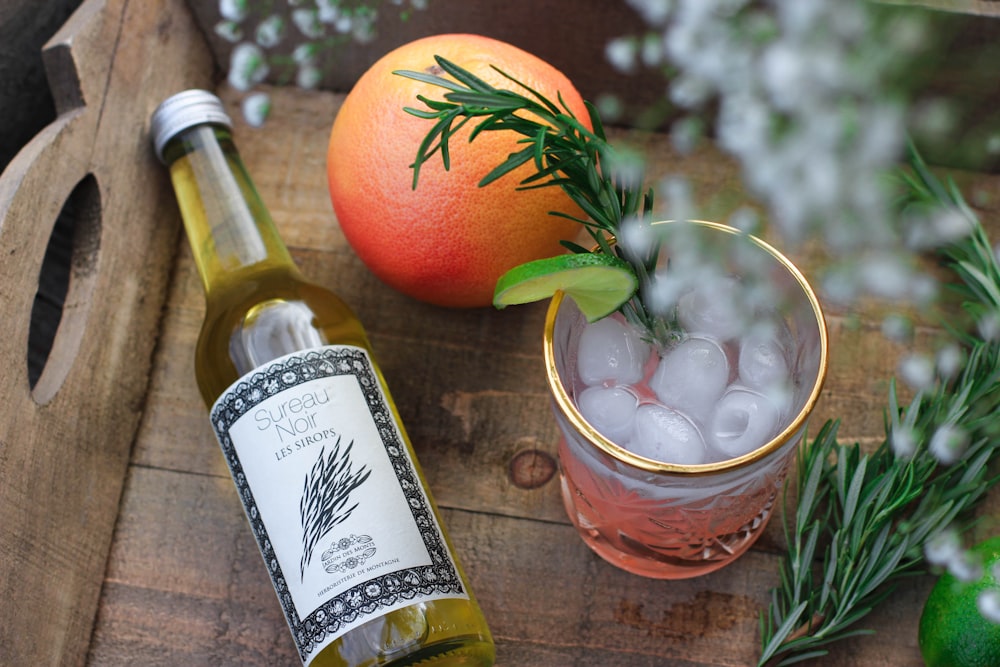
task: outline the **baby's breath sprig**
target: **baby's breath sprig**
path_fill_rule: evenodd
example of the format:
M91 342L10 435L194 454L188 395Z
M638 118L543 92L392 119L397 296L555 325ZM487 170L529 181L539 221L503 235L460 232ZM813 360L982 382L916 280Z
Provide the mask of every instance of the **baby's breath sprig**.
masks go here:
M271 111L270 98L265 92L253 92L257 85L269 79L280 85L292 83L303 89L315 89L323 79L323 59L327 53L346 42L367 43L373 39L380 6L389 5L405 21L413 11L425 9L428 0L219 0L218 9L220 18L214 27L215 34L233 45L228 70L228 83L236 89L247 93L241 104L243 115L252 126L262 125Z
M461 67L438 56L437 63L449 78L423 72L399 71L399 75L446 89L442 100L417 96L427 109L407 108L407 113L436 122L419 147L413 167L415 188L423 165L438 152L446 169L450 166L449 142L464 125L473 122L470 141L483 132L502 131L520 135L523 146L482 178L480 186L488 185L526 164L534 164L534 172L519 184L520 189L560 187L580 208L586 217L576 217L559 212L553 214L575 220L587 230L600 252L618 256L630 264L639 281L640 289L622 308L623 314L652 340L661 341L673 334L670 323L654 314L643 301L642 294L654 275L658 260L656 243L647 244L642 253L627 252L615 241L630 222L649 223L654 201L654 189L646 187L643 161L613 147L607 139L599 114L589 105L591 130L577 118L560 97L557 104L504 72L496 70L524 93L495 87ZM568 240L562 244L573 252L586 253L592 251Z
M983 322L1000 314L1000 266L979 222L955 186L947 188L932 175L915 151L911 152L912 171L905 175L911 207L947 206L964 215L971 231L964 239L943 247L941 254L960 280L952 286L964 300L964 308L979 324L975 333L949 327L967 354L964 370L955 377L939 376L932 386L918 392L909 405L900 410L894 384L890 391L884 443L871 454L862 454L858 445L846 446L837 442L838 422L827 422L800 457L797 476L798 498L796 509L786 517L787 554L782 563L780 584L773 592L769 611L761 617L761 665L786 665L826 654L828 644L872 631L857 627L861 620L891 593L901 579L924 571L927 546L964 519L999 479L988 469L1000 450L1000 429L994 414L1000 406L1000 339L983 335Z

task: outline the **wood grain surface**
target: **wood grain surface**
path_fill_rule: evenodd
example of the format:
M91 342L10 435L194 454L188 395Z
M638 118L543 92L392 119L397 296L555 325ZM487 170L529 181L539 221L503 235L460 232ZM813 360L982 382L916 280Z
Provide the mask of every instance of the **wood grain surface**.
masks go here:
M777 521L745 557L718 573L690 581L654 582L621 572L594 556L577 537L562 508L553 464L558 436L549 411L541 360L542 303L504 310L446 310L419 303L383 287L354 256L338 228L327 195L324 166L327 134L341 95L271 90L282 112L257 131L237 123L236 140L261 193L300 266L310 277L342 294L364 322L473 587L496 635L499 666L736 666L754 663L758 645L757 619L775 583L783 542ZM135 446L91 649L90 665L154 664L294 665L294 651L194 385L191 359L202 311L201 287L188 252L182 242L166 308L145 411ZM871 445L880 441L888 381L906 348L890 344L881 335L878 307L854 313L830 311L831 375L813 421L843 417L842 437ZM878 634L838 647L821 665L919 665L915 625L930 579L920 579L899 590L870 619ZM665 137L621 132L615 138L644 147L658 173L684 172L720 217L744 200L735 166L710 146L689 158L673 154ZM996 221L1000 179L968 175L965 183L994 203L983 215ZM817 248L804 248L794 256L808 273L823 260ZM916 345L926 345L940 331L929 322L920 328ZM236 96L224 87L219 92L231 106Z
M4 376L0 389L0 564L0 664L293 666L299 661L194 383L193 349L203 311L202 289L185 242L178 237L179 216L166 173L152 156L146 129L155 104L181 88L211 85L211 59L181 0L88 0L50 47L61 100L59 121L23 152L0 180L0 355ZM265 202L304 273L343 296L367 326L376 352L458 552L495 635L500 667L734 667L756 663L757 620L776 581L784 539L776 521L747 555L716 574L679 582L652 581L619 571L590 553L562 510L554 461L558 435L549 411L541 357L542 303L506 309L447 310L418 303L383 286L357 259L338 228L327 194L325 163L328 133L342 95L272 88L277 114L260 130L241 123L233 90L217 89L234 113L236 141ZM881 439L888 382L908 348L890 343L880 334L882 308L872 303L852 312L828 309L832 353L828 383L812 422L842 417L842 439L872 446ZM72 279L66 329L33 393L24 374L28 313L45 242L61 203L82 180L93 183L93 243L80 246L81 271ZM868 620L877 634L842 644L817 664L828 667L920 665L916 621L932 579L918 577L896 591ZM690 156L675 155L664 136L621 131L613 138L644 150L657 174L683 173L692 180L709 217L721 219L746 200L735 165L709 145ZM995 238L1000 238L1000 176L958 173L957 177ZM821 247L804 247L788 253L811 278L824 261ZM914 346L926 348L941 330L930 317L921 323ZM984 517L997 513L997 494L984 507ZM978 530L1000 532L989 519Z

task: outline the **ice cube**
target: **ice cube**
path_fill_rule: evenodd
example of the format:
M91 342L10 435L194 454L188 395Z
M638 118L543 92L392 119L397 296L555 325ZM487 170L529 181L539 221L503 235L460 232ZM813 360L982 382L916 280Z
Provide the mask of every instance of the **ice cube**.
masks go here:
M660 401L667 406L683 412L693 419L700 421L708 417L716 402L725 390L730 378L729 363L725 353L717 343L706 338L689 337L665 353L648 384Z
M741 285L738 279L727 276L716 276L682 295L678 300L677 313L679 323L686 332L693 335L706 335L725 341L735 338L745 326L745 308L740 298Z
M639 406L636 412L633 436L628 446L629 450L638 455L667 463L686 465L693 465L705 462L706 458L705 442L697 428L691 421L677 411L656 404L648 403Z
M642 340L638 332L619 320L609 317L586 325L581 334L579 345L578 362L578 372L583 382L589 386L605 384L633 384L642 379L644 366L650 353L649 345Z
M631 433L638 404L638 398L630 391L620 387L608 387L594 386L584 390L578 398L578 408L585 419L600 433L613 442L621 444L626 443Z
M730 458L737 457L750 452L765 444L777 434L780 426L780 414L778 409L766 395L742 387L733 387L723 395L709 421L705 435L708 445Z
M739 359L738 363L740 382L751 388L762 390L787 385L790 379L789 366L784 346L779 342L776 331L769 327L752 329L740 342Z

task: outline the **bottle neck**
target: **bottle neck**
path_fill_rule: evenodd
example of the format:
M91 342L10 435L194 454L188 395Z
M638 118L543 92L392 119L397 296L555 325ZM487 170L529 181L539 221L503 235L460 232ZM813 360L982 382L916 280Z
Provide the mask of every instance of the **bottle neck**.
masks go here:
M198 125L182 132L167 144L164 153L192 252L208 298L245 279L248 273L286 270L294 275L298 272L246 170L227 129L219 126Z

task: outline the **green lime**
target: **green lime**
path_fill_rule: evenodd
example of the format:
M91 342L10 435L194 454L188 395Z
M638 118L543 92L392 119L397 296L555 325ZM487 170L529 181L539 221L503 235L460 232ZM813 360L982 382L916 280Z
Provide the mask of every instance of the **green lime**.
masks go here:
M615 311L634 294L638 286L638 280L628 263L611 255L592 253L562 255L538 260L519 265L503 274L497 281L493 301L494 306L501 309L509 305L522 304L552 297L557 291L561 291L573 299L588 321L596 321Z
M921 652L927 667L997 667L1000 663L1000 624L985 618L977 607L977 598L982 591L1000 586L993 574L993 564L1000 561L1000 536L979 543L970 551L982 559L984 575L980 581L963 582L949 573L943 574L933 588L926 602L920 619L918 640Z

